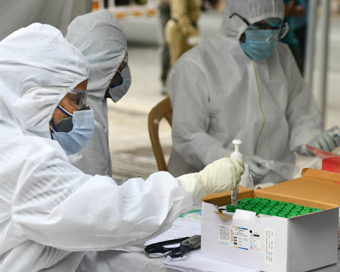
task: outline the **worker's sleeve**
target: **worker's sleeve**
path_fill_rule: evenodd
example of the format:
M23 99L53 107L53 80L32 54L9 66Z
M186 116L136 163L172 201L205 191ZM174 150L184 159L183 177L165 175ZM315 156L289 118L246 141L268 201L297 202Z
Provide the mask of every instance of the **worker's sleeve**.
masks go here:
M208 134L211 113L209 103L210 99L204 73L201 71L200 67L186 58L178 61L171 71L169 81L168 90L173 109L172 132L173 148L187 164L197 169L202 169L207 165L212 162L223 157L226 151L222 142L216 139Z
M286 45L285 47L287 51L283 58L287 58L285 69L288 77L289 85L289 93L286 113L286 117L288 121L290 130L290 149L302 155L307 155L305 152L305 145L310 137L318 135L324 131L324 124L323 119L317 107L315 99L308 83L303 79L293 56Z
M30 157L23 170L14 197L12 211L12 216L15 228L25 238L41 244L68 251L98 251L111 249L130 244L140 244L158 235L171 227L172 223L181 213L186 212L192 207L192 201L190 197L181 186L179 181L166 172L155 173L146 180L139 178L131 179L119 187L112 178L101 176L92 176L84 174L52 150L45 149Z
M171 9L171 13L172 17L178 21L178 26L180 30L183 34L187 34L191 36L196 35L198 31L197 30L193 25L188 13L189 12L188 7L189 7L188 2L188 0L171 0L171 6L170 4Z

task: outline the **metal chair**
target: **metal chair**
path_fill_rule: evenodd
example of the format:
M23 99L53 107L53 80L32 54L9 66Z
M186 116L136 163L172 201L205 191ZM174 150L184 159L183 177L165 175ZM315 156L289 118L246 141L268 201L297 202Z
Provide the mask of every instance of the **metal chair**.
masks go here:
M159 124L164 117L168 122L171 127L172 125L172 108L171 103L169 97L167 97L156 105L150 112L148 116L148 128L152 147L156 160L159 171L168 171L167 165L165 161L163 150L160 143L159 134Z

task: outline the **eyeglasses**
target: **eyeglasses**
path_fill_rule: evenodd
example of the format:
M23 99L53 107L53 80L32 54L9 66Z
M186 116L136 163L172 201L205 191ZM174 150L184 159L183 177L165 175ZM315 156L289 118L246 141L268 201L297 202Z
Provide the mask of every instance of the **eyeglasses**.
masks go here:
M128 63L128 53L127 50L125 56L123 60L124 65L124 69L127 65Z
M79 109L83 108L86 104L87 96L87 92L85 91L73 89L73 90L70 91L69 99L68 100L69 104L70 104L78 109Z
M289 29L289 26L287 22L283 24L282 25L282 20L279 18L269 18L264 20L262 20L266 22L262 22L262 21L251 24L250 25L249 21L238 14L236 13L234 13L230 16L229 17L230 19L235 15L245 22L247 25L249 30L264 30L269 28L272 29L280 29L280 34L279 32L278 39L279 39L283 38L287 33Z

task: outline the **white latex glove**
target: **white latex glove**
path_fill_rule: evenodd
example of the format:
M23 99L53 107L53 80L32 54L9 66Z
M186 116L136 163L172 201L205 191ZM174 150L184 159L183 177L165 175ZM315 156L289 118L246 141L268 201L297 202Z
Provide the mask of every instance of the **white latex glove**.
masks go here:
M339 132L339 127L337 126L333 126L333 127L325 131L307 143L307 145L329 152L331 152L340 145L340 138L338 134ZM309 149L307 150L310 155L314 156L316 154L312 153ZM334 135L338 135L336 136L334 138Z
M228 158L222 158L208 165L201 171L197 173L188 174L178 177L180 181L183 188L190 194L192 198L194 203L197 203L200 199L209 194L213 193L222 192L234 189L236 185L240 182L241 176L244 172L244 165L240 160Z
M261 169L262 163L260 163L265 161L266 160L256 155L244 155L243 153L243 161L244 163L249 165L250 167L250 174L255 182L257 183L264 179L269 173L271 171L268 169Z

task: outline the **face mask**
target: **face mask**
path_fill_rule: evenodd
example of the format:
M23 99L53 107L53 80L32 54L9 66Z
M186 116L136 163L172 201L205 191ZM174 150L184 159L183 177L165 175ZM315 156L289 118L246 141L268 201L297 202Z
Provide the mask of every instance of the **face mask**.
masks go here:
M246 54L251 58L256 61L260 61L269 57L275 49L278 41L278 37L280 30L278 29L254 30L247 29L245 32L246 37L245 42L240 44L241 47Z
M107 92L111 98L115 103L119 101L127 92L130 87L131 83L131 77L130 70L128 66L127 66L120 72L117 71L118 75L117 74L118 79L114 81L116 82L120 82L117 84L118 86L114 85L109 87L109 89ZM120 85L118 85L118 84L120 83Z
M93 134L94 130L94 120L93 111L88 107L82 109L71 114L58 105L58 108L64 113L71 117L63 118L55 125L52 119L51 121L53 126L52 138L58 142L68 155L71 155L77 153L83 149L85 145L89 142Z

